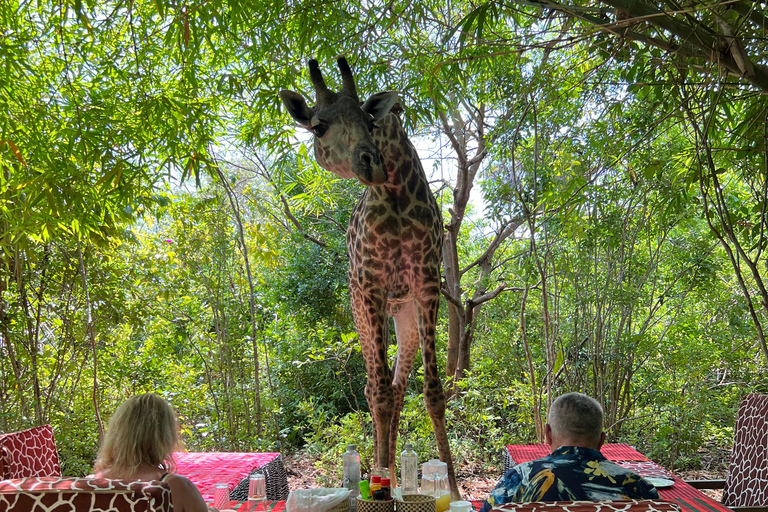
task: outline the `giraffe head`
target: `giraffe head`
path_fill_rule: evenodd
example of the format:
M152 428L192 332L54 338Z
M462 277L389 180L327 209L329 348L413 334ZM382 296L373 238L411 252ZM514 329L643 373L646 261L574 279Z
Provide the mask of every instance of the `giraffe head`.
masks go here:
M351 70L344 57L339 57L337 61L342 76L343 86L339 92L333 92L327 88L316 60L309 60L310 76L316 91L316 105L310 108L300 94L287 90L280 91L280 98L294 120L314 134L315 157L320 166L344 178L356 178L366 185L378 185L386 182L388 177L382 154L375 144L372 135L378 121L384 117L397 100L397 93L390 91L373 94L362 106L358 96Z

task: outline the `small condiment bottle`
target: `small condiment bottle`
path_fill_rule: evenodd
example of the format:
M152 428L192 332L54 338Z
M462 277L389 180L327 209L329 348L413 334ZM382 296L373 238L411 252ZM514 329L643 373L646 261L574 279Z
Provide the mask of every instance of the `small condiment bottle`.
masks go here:
M371 500L372 498L369 482L367 480L363 480L359 482L359 487L362 500Z
M381 485L381 476L377 475L372 475L370 481L370 488L372 499L378 501L382 500Z
M391 491L391 483L389 478L381 478L381 490L384 495L384 500L387 501L392 500Z

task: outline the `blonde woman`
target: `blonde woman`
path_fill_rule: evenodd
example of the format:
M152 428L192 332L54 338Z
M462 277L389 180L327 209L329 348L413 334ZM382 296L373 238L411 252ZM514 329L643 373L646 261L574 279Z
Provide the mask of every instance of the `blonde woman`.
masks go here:
M110 419L106 436L100 448L94 469L95 476L99 478L134 480L162 480L170 486L174 512L207 512L207 506L198 490L190 480L183 476L169 473L173 466L172 454L179 445L178 429L176 415L168 402L156 394L150 393L131 397L118 407Z

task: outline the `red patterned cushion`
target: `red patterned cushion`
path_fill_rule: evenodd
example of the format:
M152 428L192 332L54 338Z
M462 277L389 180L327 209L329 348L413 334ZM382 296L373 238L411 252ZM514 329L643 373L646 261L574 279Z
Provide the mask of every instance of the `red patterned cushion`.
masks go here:
M167 483L156 481L149 482L82 478L67 478L42 477L0 481L0 512L88 512L94 510L102 512L172 512L171 491Z
M44 425L26 430L7 434L0 434L0 474L3 479L35 477L42 476L62 476L52 429L50 425Z
M768 396L749 394L742 402L739 409L736 422L733 450L728 473L725 484L722 500L725 505L730 507L739 506L768 506Z
M506 503L495 507L491 510L513 512L637 512L680 512L680 507L675 503L659 500L607 500L603 501L568 501L521 503Z

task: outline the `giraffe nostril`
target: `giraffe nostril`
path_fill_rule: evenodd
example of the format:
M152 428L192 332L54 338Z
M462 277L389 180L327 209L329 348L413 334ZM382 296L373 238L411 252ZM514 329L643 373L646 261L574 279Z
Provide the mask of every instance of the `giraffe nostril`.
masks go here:
M362 153L361 155L361 159L364 164L368 166L371 166L373 162L373 158L371 154L369 153Z

